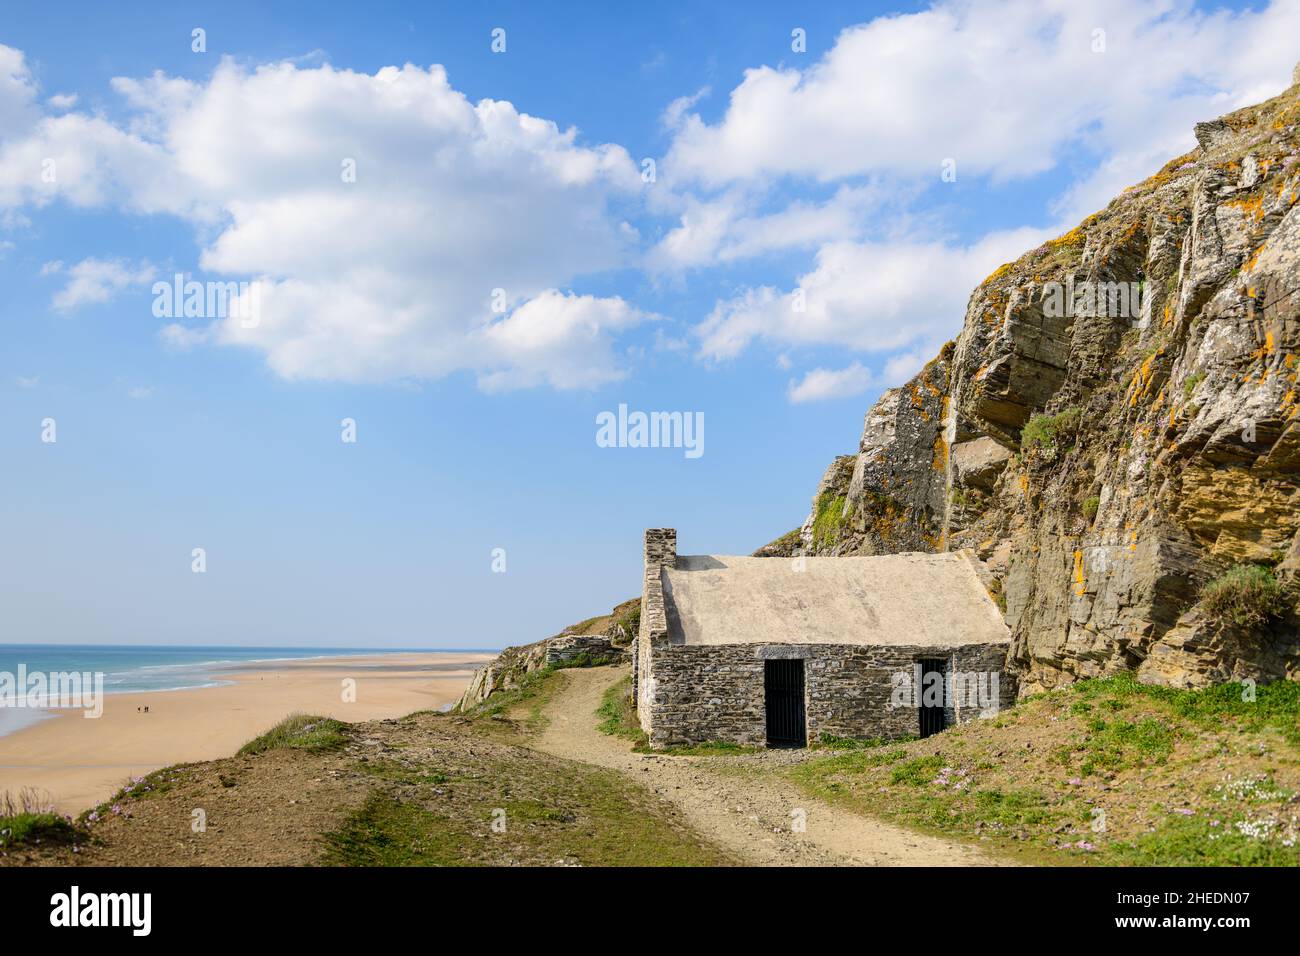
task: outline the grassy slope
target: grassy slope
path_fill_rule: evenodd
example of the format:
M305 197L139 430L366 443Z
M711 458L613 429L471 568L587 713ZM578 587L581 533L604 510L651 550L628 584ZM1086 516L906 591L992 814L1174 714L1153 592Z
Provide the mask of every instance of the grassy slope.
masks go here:
M865 747L810 760L787 771L808 792L859 812L1007 852L1027 862L1147 865L1300 865L1300 685L1288 681L1260 688L1255 702L1242 701L1242 685L1232 684L1197 692L1144 687L1125 674L1030 698L994 718L961 726L925 740Z
M0 864L257 865L709 865L729 862L645 790L614 773L514 746L510 741L531 733L533 709L549 698L563 672L553 672L536 681L514 707L466 717L421 712L400 720L337 726L308 717L293 717L229 759L166 768L132 783L82 820L77 847L27 843L9 847ZM206 829L194 832L194 810L203 810ZM504 819L504 830L492 827L493 819Z

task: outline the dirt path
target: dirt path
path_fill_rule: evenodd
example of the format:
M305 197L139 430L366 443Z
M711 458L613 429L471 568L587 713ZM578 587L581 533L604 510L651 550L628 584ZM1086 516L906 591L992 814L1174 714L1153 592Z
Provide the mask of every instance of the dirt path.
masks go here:
M971 847L920 834L831 807L808 796L771 773L760 772L802 758L795 752L772 752L754 755L715 757L668 757L634 753L625 740L598 732L595 715L605 689L625 674L624 668L606 667L563 671L566 681L547 711L548 725L532 746L548 753L619 770L647 785L664 800L675 804L694 827L750 865L851 865L982 866L1000 862ZM806 812L806 832L792 832L792 812Z

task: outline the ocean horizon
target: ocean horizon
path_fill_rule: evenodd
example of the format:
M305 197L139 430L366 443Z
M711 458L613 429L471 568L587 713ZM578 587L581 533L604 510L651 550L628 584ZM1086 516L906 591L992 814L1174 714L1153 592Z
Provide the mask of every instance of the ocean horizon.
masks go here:
M239 665L353 656L413 653L492 653L494 649L474 648L406 648L194 645L28 644L0 644L0 673L16 674L21 664L28 673L81 672L104 673L104 694L155 692L203 688L232 683L226 672ZM54 715L41 709L0 707L0 737Z

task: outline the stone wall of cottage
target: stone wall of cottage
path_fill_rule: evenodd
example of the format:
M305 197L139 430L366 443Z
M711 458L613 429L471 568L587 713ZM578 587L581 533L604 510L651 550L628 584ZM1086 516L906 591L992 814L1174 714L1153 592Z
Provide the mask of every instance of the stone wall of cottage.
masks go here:
M919 715L915 706L893 706L897 673L917 677L916 664L922 658L946 658L950 687L945 699L948 725L979 718L980 708L968 685L950 679L956 674L996 674L998 708L1011 706L1017 694L1014 679L1004 671L1007 644L965 645L948 647L766 644L676 645L655 641L652 653L642 657L643 674L647 658L653 658L653 682L647 682L640 699L642 723L654 748L719 741L760 747L766 744L764 661L775 658L799 658L805 661L805 704L809 742L815 742L824 735L859 738L904 738L919 734Z

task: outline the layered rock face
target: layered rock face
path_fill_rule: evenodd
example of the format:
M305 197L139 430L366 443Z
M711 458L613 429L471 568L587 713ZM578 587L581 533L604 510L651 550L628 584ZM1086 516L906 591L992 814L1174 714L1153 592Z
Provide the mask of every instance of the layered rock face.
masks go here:
M1229 679L1300 679L1295 589L1288 596L1290 611L1250 630L1209 620L1197 603L1202 587L1237 563L1268 565L1284 584L1294 584L1300 569L1300 85L1279 97L1196 127L1197 146L1066 234L997 269L971 296L961 334L906 386L887 391L868 413L857 455L838 458L826 472L799 536L805 553L835 555L972 548L984 562L1013 634L1011 664L1019 670L1022 693L1128 668L1149 682L1191 687Z

